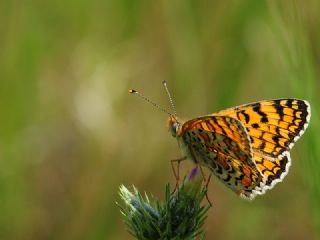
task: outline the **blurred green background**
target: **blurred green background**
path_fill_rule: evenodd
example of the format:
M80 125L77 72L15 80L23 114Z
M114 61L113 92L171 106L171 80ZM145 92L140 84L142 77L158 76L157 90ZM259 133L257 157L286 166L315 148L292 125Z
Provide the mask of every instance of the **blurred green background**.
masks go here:
M67 1L57 0L9 1L0 1L0 233L0 239L133 239L126 231L115 201L119 200L117 193L120 184L133 185L163 199L165 183L174 181L169 160L182 156L176 142L167 131L166 115L127 93L129 88L136 88L164 107L170 106L161 82L166 79L171 90L180 116L187 119L237 105L258 100L285 97L294 97L310 100L313 112L310 127L292 151L293 166L284 181L266 194L250 202L242 200L215 179L210 183L209 194L214 206L210 211L205 227L208 239L319 239L320 235L320 110L319 80L320 64L320 2L296 0L273 1L173 0L150 1L146 0ZM184 162L180 170L185 174L193 164Z

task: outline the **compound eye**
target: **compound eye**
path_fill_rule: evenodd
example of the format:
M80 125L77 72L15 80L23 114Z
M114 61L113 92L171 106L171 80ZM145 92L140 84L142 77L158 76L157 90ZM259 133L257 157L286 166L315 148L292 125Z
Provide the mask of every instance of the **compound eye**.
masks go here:
M179 125L176 121L173 125L174 131L177 132Z

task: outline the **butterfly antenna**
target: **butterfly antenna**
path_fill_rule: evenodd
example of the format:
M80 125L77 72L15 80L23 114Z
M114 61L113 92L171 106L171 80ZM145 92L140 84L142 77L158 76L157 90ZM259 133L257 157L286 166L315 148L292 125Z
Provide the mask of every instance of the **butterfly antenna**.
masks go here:
M177 112L172 98L169 90L167 86L167 82L165 80L162 82L164 86L168 96L172 109L174 113L174 116L177 117Z
M170 112L165 109L161 107L157 104L152 101L137 91L132 89L131 90L130 88L129 93L137 95L137 96L151 104L155 107L163 112L167 113L169 115L173 115Z

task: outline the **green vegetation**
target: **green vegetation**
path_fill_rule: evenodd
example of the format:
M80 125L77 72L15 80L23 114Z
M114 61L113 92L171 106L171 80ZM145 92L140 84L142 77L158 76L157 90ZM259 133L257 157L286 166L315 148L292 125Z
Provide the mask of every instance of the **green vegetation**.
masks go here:
M320 239L320 100L319 62L320 56L320 2L315 0L305 2L296 0L272 1L245 0L241 1L194 1L190 0L166 1L120 0L94 1L6 1L0 3L0 193L0 239L73 239L131 239L114 202L119 201L118 190L120 185L133 185L161 197L166 183L175 181L170 166L170 159L180 158L180 149L165 127L166 115L127 93L129 88L137 89L162 106L170 107L161 82L167 79L180 117L185 119L217 111L229 107L258 100L285 97L301 98L310 101L312 109L311 125L292 150L292 166L287 177L271 191L251 202L243 201L213 178L207 192L215 207L209 210L204 227L207 239ZM184 161L181 166L182 176L194 166Z

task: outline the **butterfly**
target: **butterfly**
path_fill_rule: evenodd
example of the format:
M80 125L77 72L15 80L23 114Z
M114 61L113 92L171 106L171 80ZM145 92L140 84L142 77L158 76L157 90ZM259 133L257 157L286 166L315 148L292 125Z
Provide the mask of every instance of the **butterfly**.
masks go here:
M165 81L164 84L175 114L170 113L145 97L135 90L130 90L131 93L135 93L145 100L169 114L168 122L169 130L174 138L176 138L181 149L184 157L192 160L195 164L206 167L229 188L242 198L253 200L257 195L261 195L273 187L284 179L288 172L291 164L290 151L296 142L302 135L308 126L311 115L311 110L310 105L307 101L298 99L279 99L255 102L231 108L207 115L199 117L183 122L178 118L169 92Z

